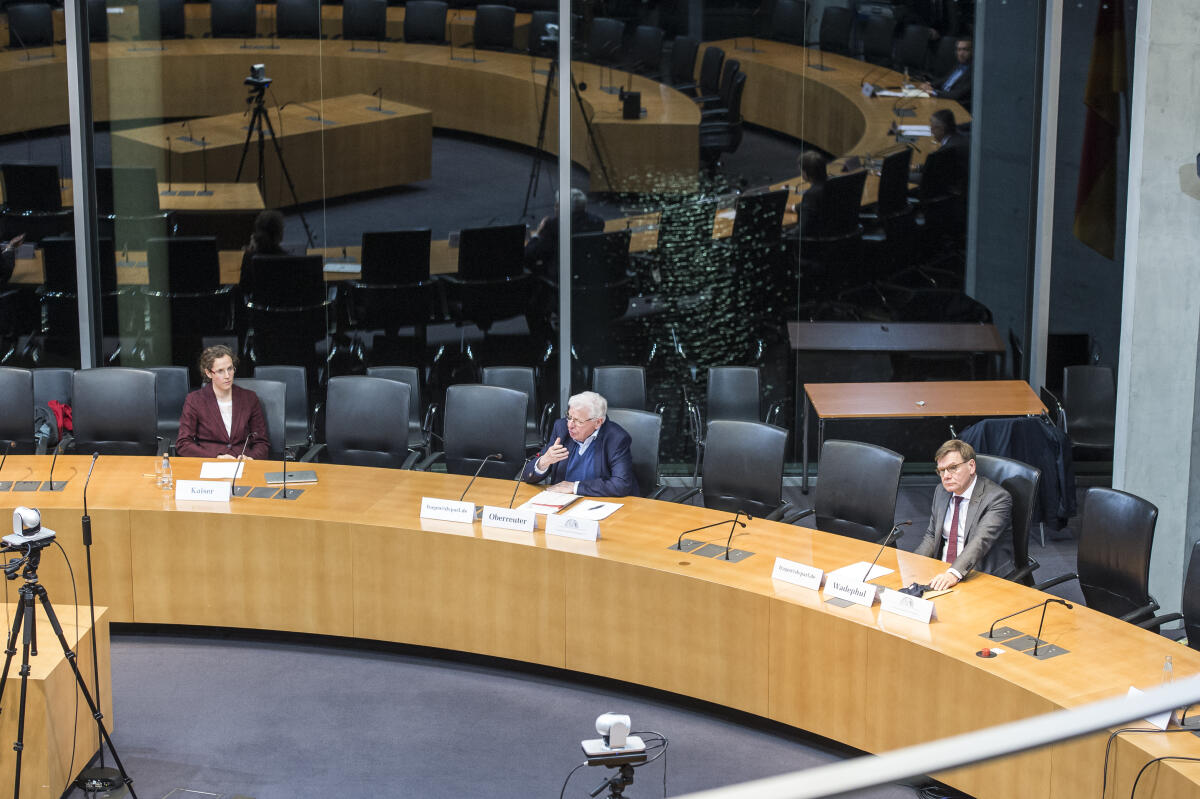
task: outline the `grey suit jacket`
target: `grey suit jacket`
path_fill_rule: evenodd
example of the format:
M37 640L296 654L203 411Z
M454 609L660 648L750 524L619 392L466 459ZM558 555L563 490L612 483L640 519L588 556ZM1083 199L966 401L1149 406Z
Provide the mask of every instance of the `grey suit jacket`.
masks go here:
M1011 561L1012 523L1012 497L1005 489L981 475L977 475L977 482L966 509L967 515L965 526L966 538L964 546L951 566L966 578L973 569L993 573ZM935 491L930 521L925 536L914 552L927 557L940 558L944 539L942 528L952 495L939 485Z

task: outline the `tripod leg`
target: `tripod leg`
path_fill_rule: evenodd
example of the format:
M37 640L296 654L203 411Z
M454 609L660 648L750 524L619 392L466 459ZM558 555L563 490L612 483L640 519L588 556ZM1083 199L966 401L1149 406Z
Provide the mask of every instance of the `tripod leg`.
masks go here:
M311 230L303 213L298 206L300 205L294 183L287 168L281 148L270 121L269 115L264 114L264 119L282 172L284 176L296 209L306 233L308 246L313 248L314 242Z
M78 667L76 655L71 649L49 599L44 587L38 585L32 589L37 593L54 633L62 647L64 656L72 670L79 688L97 724L99 730L111 754L131 797L136 798L132 783L114 746L103 720L103 715L99 710ZM97 634L93 627L92 635ZM32 597L29 598L32 606ZM32 617L32 607L30 613Z
M534 160L522 212L522 218L527 214L531 197L535 194L539 183L544 149L548 112L554 83L557 71L557 61L551 60L548 72L542 107L537 140L535 147Z
M13 747L15 753L14 772L14 799L19 799L24 742L24 730L27 702L28 678L31 670L30 663L31 629L34 624L34 607L32 603L32 595L25 586L20 591L20 608L15 615L9 647L6 651L6 659L3 676L0 680L0 693L6 680L11 660L15 652L16 636L23 626L22 662L19 670L20 680L20 688L18 712L17 735Z
M251 119L241 153L237 170L235 176L235 182L240 182L241 176L248 153L251 140L256 128L257 115L255 112Z
M570 79L572 88L591 144L596 157L608 191L615 191L606 165L600 150L598 141L585 105L574 77L571 74Z
M5 650L5 658L3 670L0 674L0 710L3 706L2 702L4 691L13 657L16 653L16 642L21 630L24 617L23 609L14 614L13 622L7 646Z

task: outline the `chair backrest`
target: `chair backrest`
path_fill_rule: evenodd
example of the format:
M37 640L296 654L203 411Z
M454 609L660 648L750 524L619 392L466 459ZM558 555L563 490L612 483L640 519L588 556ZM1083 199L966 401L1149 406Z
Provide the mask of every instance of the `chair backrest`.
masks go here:
M326 417L326 445L332 463L385 468L400 468L408 455L408 422L410 387L404 382L369 376L340 376L329 379L327 390Z
M624 23L620 20L602 17L597 17L592 20L588 41L588 54L591 60L604 63L610 63L616 60L620 52L623 41L624 29Z
M762 420L760 409L759 368L749 366L720 366L710 368L708 372L708 382L706 414L707 421L722 419L757 422Z
M157 450L157 398L154 373L147 370L117 367L104 367L77 371L73 373L72 393L72 414L76 451L85 453L98 452L103 455L154 455Z
M0 456L7 452L10 440L16 442L13 453L32 452L34 448L34 388L33 375L29 370L9 367L0 367L0 408L4 411L0 415Z
M559 15L556 10L537 10L532 12L529 30L529 52L535 55L549 57L553 57L557 47L556 43L544 41L548 34L547 25L558 25Z
M849 54L850 36L854 14L849 8L842 6L826 6L823 11L819 30L819 46L821 50L843 54Z
M740 63L739 59L729 58L724 61L722 68L721 77L718 88L718 95L720 98L720 103L722 107L728 108L730 103L734 80L736 76L740 71Z
M158 435L170 441L175 441L178 437L179 422L185 400L190 390L190 381L189 368L185 366L159 366L147 368L155 375L155 382Z
M860 229L858 218L866 175L865 169L832 177L826 181L822 209L822 218L819 224L822 235L826 237L839 237L851 235Z
M610 409L618 408L642 411L647 410L647 393L645 367L615 365L594 367L592 378L592 390L605 397Z
M863 31L863 54L865 59L872 63L889 66L892 62L895 31L897 24L896 19L888 15L877 14L869 16Z
M896 67L901 70L905 69L922 72L926 69L928 57L929 35L929 29L926 25L910 24L905 27L900 40L896 47Z
M698 94L707 96L716 95L719 91L723 65L725 58L725 54L722 48L708 45L701 57L701 63L698 84Z
M322 257L318 255L306 256L255 255L252 260L252 271L250 285L250 293L255 304L264 307L279 307L290 308L313 307L324 303L326 295Z
M782 504L782 474L788 434L783 428L758 422L719 420L708 423L704 453L702 498L706 507L732 511L741 510L756 516L766 516Z
M74 373L73 369L62 367L44 367L32 369L34 393L33 401L35 406L43 406L51 400L55 400L66 405L72 405L73 377Z
M411 229L380 231L367 231L362 234L361 267L361 282L368 284L401 284L423 282L429 279L431 228L415 228Z
M87 0L88 14L89 40L93 42L107 42L109 37L107 13L107 0Z
M235 378L235 385L254 392L258 397L266 420L269 443L269 458L282 460L286 437L286 406L287 386L282 382L254 377L256 378Z
M439 0L412 0L405 5L404 38L406 42L442 44L446 42L446 21L448 4Z
M51 164L27 164L5 163L0 166L0 177L3 181L4 189L4 205L11 211L58 211L62 209L60 180L58 166ZM13 9L21 6L9 6L10 14Z
M610 283L621 279L626 273L629 263L629 245L631 234L628 230L610 232L597 232L574 234L571 238L571 258L573 278L576 284L595 285Z
M789 193L787 189L740 196L737 201L732 236L733 244L741 246L761 246L777 242L781 239L782 225Z
M795 0L777 0L770 22L771 38L792 44L801 45L805 44L805 5Z
M955 69L958 64L957 55L957 46L958 36L943 36L939 42L934 54L930 70L934 76L946 75Z
M538 421L538 411L536 389L536 380L533 368L524 366L494 366L482 368L481 381L483 385L504 387L522 392L527 396L526 427L536 429Z
M287 386L285 413L285 435L284 442L288 447L304 444L308 442L310 424L306 368L296 365L256 365L252 377L281 382Z
M634 71L657 73L661 65L664 36L664 31L657 26L645 25L638 25L631 41L628 62Z
M1189 647L1200 651L1200 540L1197 540L1192 547L1182 593L1181 604L1181 611L1184 618L1184 628Z
M817 529L866 541L880 541L890 532L895 521L895 507L904 456L883 447L854 441L826 440L821 448L818 478L814 498Z
M260 212L251 210L214 210L177 212L172 215L171 236L215 236L218 250L237 250L245 246L250 240L253 232L255 219Z
M43 284L48 290L70 294L76 294L78 282L75 240L73 236L53 236L42 239L39 245L43 252ZM117 291L115 255L111 239L101 239L99 243L100 267L100 292L109 293Z
M1116 403L1113 373L1110 367L1077 365L1064 367L1062 400L1066 416L1068 434L1075 443L1106 446L1112 446L1114 432Z
M514 276L521 273L524 261L525 225L518 224L461 229L458 256L458 277L467 280L478 280Z
M673 84L690 83L695 79L695 65L699 44L697 40L688 36L676 36L672 43L670 79Z
M422 400L420 373L416 367L408 366L378 366L367 368L367 375L402 382L409 386L408 429L408 444L410 448L418 448L425 445L427 437L423 431Z
M999 567L1010 561L1018 569L1029 565L1029 536L1038 495L1041 473L1040 469L1010 458L976 453L977 473L1006 489L1012 497L1012 520L1013 538L1011 542L996 541L989 559ZM1031 575L1025 582L1032 585L1033 581Z
M320 0L277 0L276 25L276 34L282 38L319 38L321 33L321 15Z
M256 34L256 0L214 0L211 4L211 33L214 38L254 38Z
M475 47L479 49L509 50L513 48L516 9L507 5L481 4L476 7L473 31Z
M1119 617L1153 602L1148 590L1150 559L1158 511L1155 505L1134 495L1113 489L1093 487L1086 493L1081 518L1078 545L1078 569L1079 581L1088 607L1106 614Z
M6 10L10 35L9 47L15 49L53 45L53 20L50 3L19 3L7 5Z
M184 0L138 0L139 38L143 40L178 39L185 37L186 18L184 11Z
M908 209L907 197L912 150L906 148L885 156L882 162L878 188L877 207L879 216L883 217L897 214Z
M147 241L147 257L150 288L155 291L174 293L189 293L212 292L220 287L220 266L215 236L197 236L193 237L152 238Z
M97 167L96 172L96 187L98 212L103 215L140 216L154 214L160 211L157 177L153 167Z
M450 386L446 389L444 443L447 472L457 474L474 474L488 454L500 453L502 457L483 466L480 476L513 479L524 464L527 396L522 392L495 386L461 384Z
M386 20L387 0L343 0L343 38L347 40L362 40L381 41L386 39Z
M659 452L662 422L662 416L656 413L623 408L609 408L606 423L616 423L631 436L631 455L633 462L635 476L642 496L653 494L659 487Z

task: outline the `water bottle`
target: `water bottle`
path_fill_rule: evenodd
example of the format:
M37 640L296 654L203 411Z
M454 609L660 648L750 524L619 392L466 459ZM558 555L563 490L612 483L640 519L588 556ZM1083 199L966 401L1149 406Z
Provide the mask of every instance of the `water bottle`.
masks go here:
M159 473L159 485L162 490L171 490L173 487L173 477L171 463L168 455L164 453L162 457L161 466Z

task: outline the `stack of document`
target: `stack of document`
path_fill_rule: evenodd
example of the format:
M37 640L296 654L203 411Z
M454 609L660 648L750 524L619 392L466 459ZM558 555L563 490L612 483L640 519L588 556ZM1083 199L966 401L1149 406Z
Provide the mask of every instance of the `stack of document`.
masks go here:
M899 125L897 129L899 134L903 136L916 137L928 137L932 135L931 128L929 125Z

